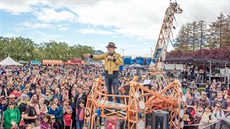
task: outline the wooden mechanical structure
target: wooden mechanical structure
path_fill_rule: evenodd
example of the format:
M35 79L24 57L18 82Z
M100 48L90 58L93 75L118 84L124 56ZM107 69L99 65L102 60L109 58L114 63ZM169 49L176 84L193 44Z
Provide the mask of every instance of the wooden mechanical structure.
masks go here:
M185 96L184 98L180 82L177 79L170 83L163 77L163 68L166 55L167 46L170 41L170 37L172 32L173 26L173 22L175 19L174 14L182 13L182 10L176 2L171 2L165 13L165 15L158 39L153 57L155 64L151 63L148 74L155 75L158 85L157 91L153 91L153 90L146 87L138 82L138 77L135 76L132 81L125 85L120 88L121 93L123 91L125 86L129 87L128 95L120 95L106 94L106 90L105 88L103 79L101 78L96 79L96 80L87 99L85 121L84 125L88 128L95 129L97 124L95 120L99 117L104 118L108 118L125 121L125 124L128 129L146 129L146 115L151 114L155 110L165 110L169 111L170 115L169 124L171 129L180 129L183 124L181 120L184 114L181 104L185 102ZM109 96L115 97L119 97L122 103L117 103L114 101L108 101Z

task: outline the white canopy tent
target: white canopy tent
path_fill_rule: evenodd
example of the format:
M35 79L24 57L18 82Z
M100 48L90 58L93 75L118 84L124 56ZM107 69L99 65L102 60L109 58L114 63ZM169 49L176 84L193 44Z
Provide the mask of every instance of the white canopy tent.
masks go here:
M23 65L15 61L9 56L8 57L0 62L0 65L4 66L15 65Z

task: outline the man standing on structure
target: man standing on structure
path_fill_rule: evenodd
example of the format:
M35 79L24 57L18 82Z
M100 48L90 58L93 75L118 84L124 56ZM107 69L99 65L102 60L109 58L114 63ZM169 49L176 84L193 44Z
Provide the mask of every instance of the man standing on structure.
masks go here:
M122 58L120 54L115 52L116 47L117 48L113 42L109 42L108 46L106 46L108 52L101 55L97 55L85 54L84 56L87 58L91 58L95 60L104 60L105 74L105 82L108 93L109 94L111 95L112 93L112 85L113 87L113 91L115 95L117 95L119 94L118 91L119 72L119 66L123 64L123 62ZM120 103L120 101L119 97L116 97L116 102L119 103ZM112 96L109 96L108 99L110 101L112 101Z

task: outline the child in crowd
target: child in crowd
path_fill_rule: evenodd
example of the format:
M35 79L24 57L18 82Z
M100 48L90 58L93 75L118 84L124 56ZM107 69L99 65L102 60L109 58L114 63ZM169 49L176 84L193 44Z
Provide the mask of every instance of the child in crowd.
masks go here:
M199 123L204 112L204 105L200 103L199 103L196 109L195 108L194 122L192 123L196 124Z
M80 100L79 105L76 110L76 129L83 129L84 119L84 115L85 117L84 113L85 115L85 104L84 100Z
M66 108L65 106L65 111L63 119L64 123L64 125L65 129L72 129L72 110L71 106L67 106Z
M32 129L33 128L32 124L26 124L25 127L25 129Z
M41 124L40 125L40 129L52 129L51 120L51 116L47 114L43 115L43 112L41 112L39 118Z

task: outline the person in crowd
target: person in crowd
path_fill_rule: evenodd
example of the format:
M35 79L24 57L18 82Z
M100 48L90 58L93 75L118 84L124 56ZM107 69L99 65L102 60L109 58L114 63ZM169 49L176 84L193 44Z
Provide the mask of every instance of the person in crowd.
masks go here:
M202 69L200 69L199 74L199 81L197 82L203 83L205 78L205 71Z
M197 103L201 103L204 107L208 107L206 106L210 105L210 102L207 96L207 93L203 91L201 95L201 98L197 99Z
M57 106L59 106L54 102L56 101L52 101L50 104L51 107L49 108L48 113L48 114L53 115L55 116L56 122L59 126L59 129L62 129L63 127L62 118L62 114L59 110Z
M193 120L193 116L191 114L188 110L187 106L185 106L183 107L184 113L184 114L182 118L182 122L183 121L185 125L189 125L192 124ZM187 129L187 127L184 128Z
M39 119L41 124L40 125L40 129L52 129L51 118L51 116L47 114L45 114L42 112L40 112Z
M223 99L223 95L221 91L219 92L218 93L217 99L215 99L212 106L213 106L213 109L217 104L221 105L221 107L224 111L228 111L227 108L228 108L228 104L226 100Z
M196 101L193 97L192 92L187 92L187 97L186 101L188 113L189 111L190 113L195 109L197 104L196 105Z
M216 79L213 79L212 84L211 85L216 88L217 84Z
M53 97L54 98L58 98L62 104L62 100L63 96L60 91L60 88L56 87L58 88L55 88L55 93Z
M193 123L196 124L198 124L199 123L204 112L204 105L200 103L198 103L197 108L195 110L194 119Z
M217 92L215 87L213 86L211 86L211 91L209 92L210 96L209 99L211 103L212 106L214 102L214 101L216 98L218 93Z
M19 88L14 88L12 92L9 94L13 94L15 97L19 97L21 94Z
M19 124L21 116L20 114L20 110L16 107L16 103L15 102L11 102L8 104L8 108L4 113L4 129L11 129L13 127L15 128Z
M83 129L84 118L85 114L85 104L84 100L80 100L79 105L76 110L76 125L77 129Z
M41 87L39 85L37 86L36 87L36 94L38 98L38 100L41 98L45 98L45 96L46 95L42 94L41 90L42 91Z
M63 116L63 106L61 102L60 104L60 100L58 98L54 98L54 102L55 102L59 111L59 117L62 118ZM60 118L60 120L61 120L61 119Z
M210 89L211 85L207 83L206 86L206 90L205 90L207 94L208 99L210 96L211 87Z
M23 113L23 116L25 112L28 104L28 101L29 97L27 95L23 94L21 96L21 104L20 102L18 103L19 107L19 109L22 116Z
M218 84L217 82L216 90L218 91L222 91L223 93L224 89L224 88L221 84L221 82L219 82Z
M86 101L87 96L84 94L86 93L84 93L82 88L79 88L78 93L75 98L76 103L75 101L76 105L76 107L80 105L79 104L80 100L82 100Z
M117 48L113 42L109 42L108 46L106 46L108 51L108 52L102 55L95 55L85 54L84 56L87 58L92 58L96 60L104 60L105 66L105 81L108 93L108 94L112 94L112 87L113 85L114 94L117 95L119 94L118 90L119 72L119 66L123 64L123 61L121 55L119 53L115 52L116 47ZM118 97L116 97L116 102L119 103L120 103L120 101ZM110 101L113 101L111 96L107 99Z
M211 106L207 106L205 109L205 111L202 116L201 119L201 121L200 121L198 129L202 129L206 126L212 123L214 123L218 121L214 115L212 113L212 107Z
M217 103L213 111L213 115L219 120L223 119L224 117L225 119L225 114L223 110L222 108L221 110L221 105Z
M7 110L9 102L10 103L15 102L15 97L16 99L15 95L12 94L8 96L8 101L3 105L2 109L3 111Z
M184 94L186 94L185 90L188 88L188 83L186 78L184 78L181 84L182 84L182 88L184 89Z
M41 100L39 99L37 94L33 94L33 95L30 101L36 100L37 101Z
M48 111L48 109L46 105L47 104L42 103L44 104L39 104L40 108L40 111L44 113L45 115Z
M195 100L199 99L201 97L200 93L197 88L195 88L193 93L194 95Z
M51 123L52 129L59 129L59 126L56 122L55 116L54 115L50 115L51 117Z
M197 86L193 80L189 86L190 91L195 91L193 90L197 89Z
M64 128L67 129L72 129L72 122L73 124L72 117L72 111L73 113L71 106L67 106L66 108L65 106L65 112L63 118L64 124Z
M33 129L33 125L31 124L26 124L25 127L25 129Z
M34 99L34 100L31 101L29 105L28 105L24 114L24 118L23 116L25 123L26 124L30 124L35 125L35 121L38 117L39 114L38 113L35 108L37 105L38 101Z
M68 108L70 105L71 110L73 110L70 104L70 100L68 99L69 100L64 100L63 105L63 114L66 112L65 110L67 106Z

